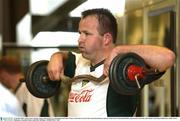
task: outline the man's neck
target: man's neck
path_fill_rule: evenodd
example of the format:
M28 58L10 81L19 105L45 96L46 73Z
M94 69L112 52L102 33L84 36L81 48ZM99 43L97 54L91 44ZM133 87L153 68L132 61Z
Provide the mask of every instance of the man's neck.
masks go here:
M97 54L95 59L94 57L94 60L91 60L91 65L94 66L102 61L103 61L109 56L111 52L114 47L114 45L110 46L109 48L105 49L98 55Z
M90 69L91 73L93 71L98 67L103 64L104 64L105 59L103 60L98 63L94 65L91 65Z

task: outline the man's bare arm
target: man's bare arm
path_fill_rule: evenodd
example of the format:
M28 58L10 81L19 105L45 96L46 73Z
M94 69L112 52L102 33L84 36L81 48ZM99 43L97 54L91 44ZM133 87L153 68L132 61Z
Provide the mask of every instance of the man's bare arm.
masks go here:
M64 66L65 68L64 63L67 59L68 57L68 51L59 51L61 52L57 52L52 55L49 62L47 67L49 78L52 80L60 80L60 78L63 74L64 76Z
M121 46L116 46L112 51L109 56L106 60L105 62L104 73L107 74L109 67L110 64L114 57L118 55L119 54L123 54L131 52L133 52L141 56L144 60L146 64L153 68L155 68L159 70L160 71L164 71L171 67L174 63L175 59L175 55L174 52L167 48L158 46L150 45L119 45Z

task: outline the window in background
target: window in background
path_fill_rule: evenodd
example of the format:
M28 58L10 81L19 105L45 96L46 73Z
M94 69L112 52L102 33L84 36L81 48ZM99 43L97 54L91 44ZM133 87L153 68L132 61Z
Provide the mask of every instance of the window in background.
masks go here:
M69 15L72 17L79 17L81 16L81 12L88 9L95 8L105 8L109 9L112 13L119 17L124 15L125 5L125 0L87 0L89 1L85 2L73 10Z

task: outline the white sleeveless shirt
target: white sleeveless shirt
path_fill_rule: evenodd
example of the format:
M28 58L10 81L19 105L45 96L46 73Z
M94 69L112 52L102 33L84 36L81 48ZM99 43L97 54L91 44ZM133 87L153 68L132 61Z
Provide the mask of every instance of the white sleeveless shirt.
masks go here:
M89 81L86 85L82 86L83 85L82 81L74 82L72 83L71 90L69 94L68 105L68 116L71 117L107 117L106 104L107 91L109 83L109 81L106 77L106 79L100 83L95 82L93 81ZM82 57L81 55L76 56L76 69L75 76L85 74L89 74L95 77L99 78L103 73L103 65L98 66L93 72L90 72L90 62Z

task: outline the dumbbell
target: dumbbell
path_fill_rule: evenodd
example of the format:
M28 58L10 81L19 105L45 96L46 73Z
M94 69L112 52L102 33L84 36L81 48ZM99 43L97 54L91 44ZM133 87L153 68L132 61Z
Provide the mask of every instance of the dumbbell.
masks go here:
M48 76L47 69L47 65L49 61L45 60L40 60L42 61L38 61L30 65L30 66L27 70L24 81L25 81L27 88L31 94L39 98L47 98L52 96L58 91L60 86L60 82L58 81L50 81Z
M138 55L134 53L126 53L128 54L119 55L114 58L110 66L109 72L109 76L110 84L117 93L125 95L133 95L139 93L140 91L144 86L144 85L149 83L161 77L164 74L159 72L154 69L150 69L146 67L144 60ZM70 78L65 76L60 80L62 81L53 81L49 79L47 71L47 65L49 61L45 60L41 60L34 63L28 68L25 78L26 85L29 91L35 96L41 98L47 98L53 96L59 89L61 82L68 84L70 84L75 81L86 80L95 81L93 82L99 83L105 79L106 78L108 78L104 75L98 78L95 77L90 75L80 75L73 78Z
M149 68L146 64L143 58L138 55L139 54L131 53L126 53L128 54L117 55L113 60L110 66L109 73L110 84L111 84L114 89L115 90L119 93L125 95L133 95L138 93L143 89L144 85L148 84L160 78L165 72L160 72L156 69Z
M61 77L61 80L61 81L55 81L50 80L48 76L47 69L47 65L49 61L47 60L41 60L36 62L32 64L31 64L26 73L25 78L20 82L25 82L28 89L30 93L39 98L47 98L52 96L56 93L57 93L61 84L61 82L62 81L62 82L66 84L70 84L75 81L86 80L91 80L98 83L99 82L100 82L106 77L103 75L99 78L93 77L95 76L87 75L80 75L73 78L66 76Z

